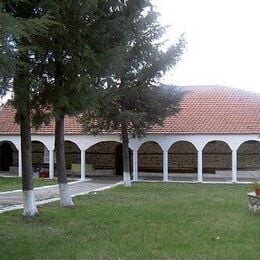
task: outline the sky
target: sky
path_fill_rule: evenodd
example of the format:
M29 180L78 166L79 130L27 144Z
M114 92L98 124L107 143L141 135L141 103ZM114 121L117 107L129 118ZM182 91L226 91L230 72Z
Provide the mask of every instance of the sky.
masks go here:
M173 42L183 33L187 42L184 55L179 63L169 72L165 75L165 82L178 85L222 85L244 89L255 92L260 93L260 0L153 0L153 1L161 15L160 22L165 25L170 25L167 34L167 38Z

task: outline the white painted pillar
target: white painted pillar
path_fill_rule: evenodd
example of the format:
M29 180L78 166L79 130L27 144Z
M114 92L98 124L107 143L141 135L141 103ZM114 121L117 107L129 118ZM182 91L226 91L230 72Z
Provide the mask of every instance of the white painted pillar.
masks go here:
M138 181L138 150L133 150L133 181Z
M163 152L163 181L167 182L168 180L168 150L164 151Z
M232 182L235 183L237 182L237 150L233 149L235 150L232 150Z
M54 151L55 150L51 149L49 151L49 178L52 179L54 178Z
M81 150L81 179L82 181L85 180L85 150Z
M200 184L203 180L203 169L202 154L203 156L202 150L198 150L198 156L197 160L198 158L197 166L198 170L197 175L197 179L199 183L200 181Z
M18 176L21 177L22 177L22 156L21 149L19 149L18 152Z

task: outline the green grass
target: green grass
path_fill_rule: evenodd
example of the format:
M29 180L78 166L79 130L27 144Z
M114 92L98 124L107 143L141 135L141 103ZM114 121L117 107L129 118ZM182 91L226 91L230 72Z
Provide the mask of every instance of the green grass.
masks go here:
M74 198L75 208L60 209L57 202L40 208L40 215L33 219L22 218L20 210L0 215L0 253L1 259L260 259L260 215L247 211L247 192L251 190L251 186L233 185L225 185L160 184L148 184L136 184L131 188L117 187L113 189Z
M22 189L22 181L20 177L0 177L0 192L8 191L13 190ZM43 186L57 184L57 180L55 179L43 179L39 178L41 179L34 179L34 187L38 187Z

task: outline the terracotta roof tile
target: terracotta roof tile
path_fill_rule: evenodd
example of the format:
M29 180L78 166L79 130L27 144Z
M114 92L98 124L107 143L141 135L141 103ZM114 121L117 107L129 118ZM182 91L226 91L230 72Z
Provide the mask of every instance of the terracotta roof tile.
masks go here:
M214 86L184 87L188 92L181 103L181 109L179 113L166 119L163 127L159 126L154 126L148 133L161 134L201 134L205 133L212 134L260 134L260 95L255 93L245 91L233 88ZM15 110L9 105L5 105L0 108L0 134L19 134L19 126L14 122ZM65 134L82 134L82 128L75 117L65 117ZM37 130L32 131L36 134L54 134L54 122L47 126L43 126Z

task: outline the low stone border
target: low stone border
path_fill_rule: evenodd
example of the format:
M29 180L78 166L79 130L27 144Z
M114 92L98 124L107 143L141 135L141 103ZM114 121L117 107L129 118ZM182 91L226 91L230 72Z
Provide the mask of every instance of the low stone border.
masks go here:
M249 210L251 210L255 212L260 212L260 196L258 196L254 193L256 192L251 192L247 194L248 196L248 206Z

